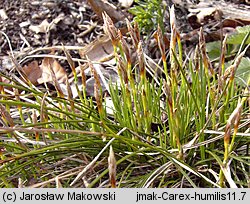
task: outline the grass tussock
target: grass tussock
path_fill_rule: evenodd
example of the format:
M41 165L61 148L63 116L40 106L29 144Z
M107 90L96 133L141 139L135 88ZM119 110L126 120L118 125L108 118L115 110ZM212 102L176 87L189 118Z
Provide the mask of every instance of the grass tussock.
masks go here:
M224 39L221 52L220 65L217 70L211 62L206 52L206 43L201 29L199 42L193 55L185 55L183 51L180 36L176 27L173 7L170 12L171 36L169 48L165 44L162 30L159 26L155 34L161 55L162 66L157 64L153 67L149 65L150 58L145 54L137 23L133 25L127 22L129 33L133 43L133 48L136 55L136 62L132 63L132 51L128 46L125 38L114 25L108 15L103 14L105 32L109 35L114 48L117 69L120 79L116 85L107 82L107 94L102 92L100 75L87 57L87 61L95 80L94 91L94 98L86 97L86 77L82 69L81 76L83 90L77 87L79 98L73 99L69 84L67 89L68 95L62 93L54 76L54 84L57 95L52 94L49 90L45 93L34 87L19 69L22 80L18 80L15 76L1 76L9 79L11 83L0 82L0 101L1 123L0 132L1 138L0 187L147 187L250 187L249 178L250 163L249 148L249 110L249 88L245 88L235 84L235 73L241 60L249 46L244 49L244 42L229 71L224 69L226 46ZM73 73L76 87L79 85L74 63L69 53L63 49ZM161 76L156 74L156 69L161 70ZM108 103L108 96L110 96L112 103Z

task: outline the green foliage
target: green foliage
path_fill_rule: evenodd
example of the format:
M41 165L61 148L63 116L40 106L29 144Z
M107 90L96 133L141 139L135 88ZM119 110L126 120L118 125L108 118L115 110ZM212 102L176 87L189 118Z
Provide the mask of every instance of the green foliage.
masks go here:
M235 78L235 82L239 85L241 85L243 87L247 87L248 82L250 79L250 59L247 57L243 57L236 72ZM224 66L228 67L234 62L232 61L230 61Z
M247 34L250 33L250 25L246 25L248 26L238 27L236 29L236 33L233 34L228 37L227 42L229 44L241 44ZM250 44L250 38L248 38L245 43L248 44Z
M250 32L250 25L246 25L248 26L238 27L236 29L236 33L232 34L233 35L228 36L226 43L227 43L227 49L226 58L228 55L228 57L238 52L240 46L244 40L245 40L244 44L249 44L250 42L250 37L248 37L248 36ZM212 60L218 59L221 53L221 42L219 41L213 41L215 42L211 42L207 43L206 50L207 51L210 58ZM246 37L248 39L245 39Z
M141 31L147 33L151 31L156 29L158 24L159 24L162 30L164 31L164 19L163 21L165 9L165 5L163 5L162 0L135 0L135 1L138 5L135 6L129 9L130 12L134 15L135 15L134 20L138 22L139 26Z
M221 42L219 41L213 41L215 42L211 42L207 43L206 50L210 58L211 59L213 60L219 57L220 56L221 48Z
M225 55L226 59L228 57L232 57L237 54L242 47L243 45L248 44L250 43L250 26L248 25L249 26L237 27L236 29L237 33L230 35L227 39L226 44L227 42L227 49ZM248 86L248 82L250 79L250 62L249 58L245 58L243 57L236 71L235 80L236 83L244 87ZM206 50L211 60L218 60L221 54L221 43L220 41L217 41L213 42L207 43ZM226 68L233 64L234 60L231 60L224 64Z

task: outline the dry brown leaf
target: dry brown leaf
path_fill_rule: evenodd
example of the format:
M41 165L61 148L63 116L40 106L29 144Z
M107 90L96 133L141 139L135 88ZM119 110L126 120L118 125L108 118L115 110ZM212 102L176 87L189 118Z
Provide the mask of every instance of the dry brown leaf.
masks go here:
M33 85L37 85L38 83L37 79L38 80L41 77L42 73L42 71L39 66L37 61L35 61L37 60L33 61L27 65L24 66L23 69L24 72Z
M113 21L115 23L119 21L123 21L126 17L121 11L117 10L117 8L112 4L107 1L99 0L88 0L88 2L90 5L93 11L98 15L101 20L102 18L102 13L106 12L110 17Z
M61 66L58 62L58 61L53 58L49 58L47 57L45 58L44 58L41 65L40 64L40 68L42 72L42 73L41 77L37 79L37 80L39 84L53 81L50 69L52 69L58 82L61 83L66 83L66 77L67 79L66 71Z
M84 49L79 50L79 55L84 59L86 54L90 60L93 61L103 61L101 60L113 54L114 52L113 46L108 36L104 36L92 42L83 48Z
M27 65L24 66L23 69L24 72L33 85L36 85L53 81L51 70L52 69L55 75L56 80L60 83L66 83L66 80L67 76L65 71L58 62L58 61L53 58L51 58L45 57L47 58L44 58L41 65L39 66L37 60L33 61Z
M235 28L239 26L250 25L250 18L249 16L249 20L235 19L225 19L223 22L223 27L228 27Z

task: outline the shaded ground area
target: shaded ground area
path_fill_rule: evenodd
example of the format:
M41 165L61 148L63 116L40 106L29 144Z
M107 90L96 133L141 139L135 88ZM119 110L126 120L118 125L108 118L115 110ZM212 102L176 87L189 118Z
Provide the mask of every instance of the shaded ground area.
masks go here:
M48 0L41 1L25 0L15 1L3 0L0 6L1 12L0 30L6 34L10 38L13 50L21 50L26 47L31 47L35 48L41 46L62 45L84 45L90 41L92 41L101 29L95 24L91 24L100 20L94 15L92 11L85 1L74 1L70 0L60 1L46 1ZM6 38L1 37L0 41L1 47L0 53L6 55L9 48ZM84 32L88 29L93 32ZM88 28L92 26L91 29Z

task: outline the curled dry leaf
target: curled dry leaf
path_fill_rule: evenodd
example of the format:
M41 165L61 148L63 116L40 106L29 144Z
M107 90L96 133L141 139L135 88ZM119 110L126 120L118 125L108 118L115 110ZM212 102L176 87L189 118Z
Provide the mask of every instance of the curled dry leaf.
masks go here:
M52 69L55 74L55 76L58 82L61 83L65 83L66 81L67 76L66 75L66 71L61 66L58 62L58 61L52 58L44 58L40 67L42 71L42 73L41 78L38 79L38 83L52 82L52 78L50 68L52 68Z
M112 43L108 36L106 34L105 36L94 41L84 47L80 50L79 51L79 55L83 58L85 58L85 55L87 55L91 61L102 61L109 56L113 55L113 48Z
M26 64L23 68L23 70L32 84L37 85L38 83L37 79L39 79L41 77L42 73L42 71L39 66L37 61L33 61L27 65Z
M26 64L23 68L23 70L32 84L36 85L53 81L51 73L51 69L52 69L55 75L56 79L59 83L66 83L66 78L67 78L65 70L61 66L58 62L58 61L52 58L46 58L48 57L44 58L41 65L40 64L39 66L37 61L33 61L27 65Z

